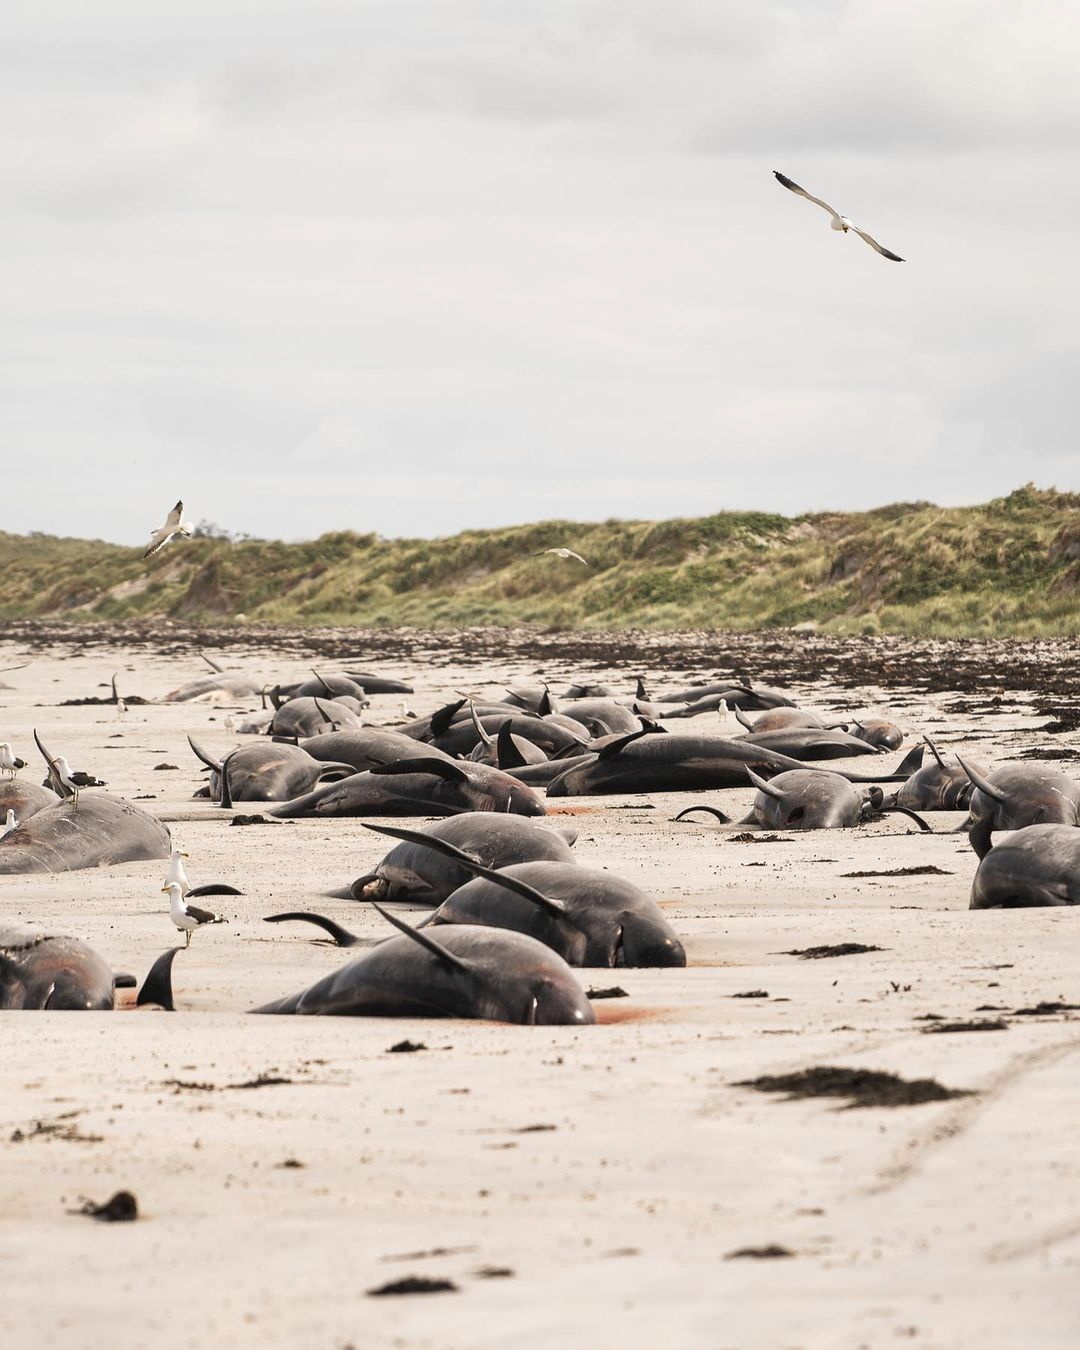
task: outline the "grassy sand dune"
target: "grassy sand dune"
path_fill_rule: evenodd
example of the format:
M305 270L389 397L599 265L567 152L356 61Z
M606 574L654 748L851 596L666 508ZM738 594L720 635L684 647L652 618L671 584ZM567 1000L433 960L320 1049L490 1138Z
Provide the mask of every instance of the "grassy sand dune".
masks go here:
M1080 630L1080 496L1027 486L982 506L945 509L923 502L897 504L862 513L820 513L793 518L747 511L664 521L546 522L419 541L340 531L303 543L195 538L144 562L139 551L94 541L0 534L4 581L0 617L229 619L276 623L437 626L514 623L563 628L746 629L808 625L839 633L897 632L948 635L1060 635ZM591 566L531 554L556 544L569 544L590 560Z

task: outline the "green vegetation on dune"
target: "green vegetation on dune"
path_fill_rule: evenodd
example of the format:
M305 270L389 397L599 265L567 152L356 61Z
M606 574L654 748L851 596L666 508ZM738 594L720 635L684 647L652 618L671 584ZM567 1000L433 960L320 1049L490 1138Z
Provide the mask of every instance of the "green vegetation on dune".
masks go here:
M418 627L523 624L562 628L747 629L809 625L837 632L1042 636L1080 632L1080 496L1027 486L979 507L942 509L926 502L898 504L863 513L830 513L790 517L741 511L657 522L615 521L593 524L552 521L431 540L386 540L374 534L332 533L303 544L199 537L173 545L145 562L135 550L93 541L0 534L4 583L0 618L58 617L100 620L163 616L200 622L246 617L249 622ZM533 553L563 543L589 558L591 567Z

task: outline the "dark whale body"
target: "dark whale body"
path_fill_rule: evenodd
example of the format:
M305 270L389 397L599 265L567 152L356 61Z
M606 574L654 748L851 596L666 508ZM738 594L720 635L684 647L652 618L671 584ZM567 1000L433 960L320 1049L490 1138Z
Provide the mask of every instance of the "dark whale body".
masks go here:
M66 871L141 860L164 859L170 857L171 841L167 828L152 815L130 802L107 794L83 792L76 811L69 800L38 811L0 841L0 874Z

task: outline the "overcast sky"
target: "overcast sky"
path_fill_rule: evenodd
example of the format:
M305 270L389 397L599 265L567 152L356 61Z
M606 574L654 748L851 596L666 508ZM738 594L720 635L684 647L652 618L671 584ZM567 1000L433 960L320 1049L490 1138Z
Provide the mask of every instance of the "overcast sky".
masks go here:
M1080 272L1075 261L1080 210L1080 8L1044 0L797 0L191 0L167 6L139 0L7 0L0 25L3 292L0 527L141 541L179 495L192 518L265 537L303 538L337 528L424 535L545 518L661 517L747 507L796 512L897 501L979 502L1028 481L1080 490ZM909 261L889 263L773 180L776 167L834 205Z

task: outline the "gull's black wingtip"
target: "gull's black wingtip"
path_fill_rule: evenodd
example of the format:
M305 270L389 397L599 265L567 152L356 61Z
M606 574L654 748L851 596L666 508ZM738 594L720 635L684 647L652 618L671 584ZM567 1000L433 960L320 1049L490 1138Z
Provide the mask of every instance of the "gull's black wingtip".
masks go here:
M778 170L773 170L774 176L780 184L793 191L799 191L798 185L792 180Z

